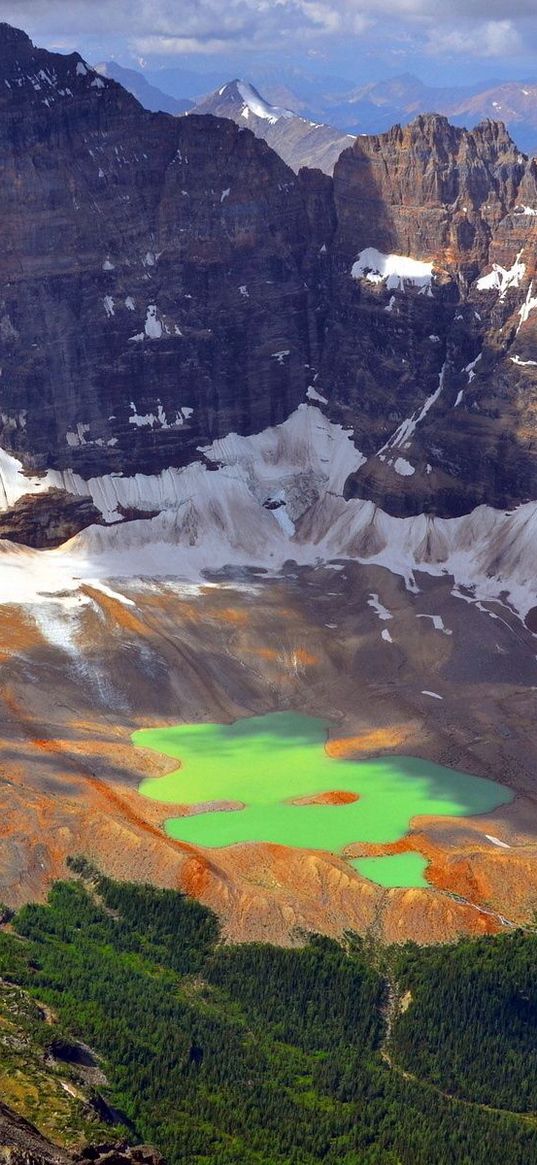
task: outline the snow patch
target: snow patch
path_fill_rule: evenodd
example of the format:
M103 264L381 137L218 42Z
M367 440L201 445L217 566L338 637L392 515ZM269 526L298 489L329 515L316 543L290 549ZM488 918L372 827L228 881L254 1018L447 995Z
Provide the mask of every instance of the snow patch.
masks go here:
M515 364L522 367L537 366L537 361L533 360L523 360L517 355L510 357L510 360Z
M151 339L161 339L163 332L162 322L157 317L157 305L149 305L147 309L147 314L144 328L146 336Z
M486 291L495 290L499 292L500 301L503 301L508 291L512 288L518 288L524 276L526 269L526 265L520 261L523 252L519 251L514 263L511 268L506 269L497 264L493 264L492 271L486 275L479 278L476 283L477 289Z
M306 394L307 398L311 401L318 402L323 404L327 404L328 402L327 398L326 398L317 392L314 387L310 385L306 390Z
M380 602L379 595L376 593L371 593L367 603L368 606L372 607L379 619L384 621L393 619L392 613Z
M399 457L393 462L393 467L396 473L401 476L410 476L415 473L415 469L405 458Z
M496 846L506 849L510 849L511 847L509 844L502 841L494 835L485 834L486 839Z
M292 111L286 109L271 105L265 101L257 91L250 83L243 81L237 81L237 89L241 97L245 104L245 108L242 112L242 116L247 118L249 110L256 116L273 124L281 118L292 118L295 116Z
M418 613L415 618L424 619L430 619L433 623L434 629L443 633L448 636L452 636L452 631L445 627L442 617L438 615L431 615L423 613Z
M404 290L407 284L427 290L431 288L433 263L419 260L406 256L394 254L386 255L374 248L370 247L361 251L351 269L351 274L354 279L364 278L369 282L377 284L385 281L387 289Z

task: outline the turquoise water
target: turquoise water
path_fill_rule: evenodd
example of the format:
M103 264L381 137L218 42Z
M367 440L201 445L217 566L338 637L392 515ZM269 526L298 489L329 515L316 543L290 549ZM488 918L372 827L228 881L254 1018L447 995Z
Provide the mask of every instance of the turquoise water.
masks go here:
M325 750L328 726L323 720L291 712L282 712L239 720L231 725L197 724L137 731L133 736L133 743L181 760L181 766L167 776L143 780L139 792L153 800L185 807L210 806L216 802L238 802L244 807L223 811L218 807L184 816L170 816L164 826L170 837L202 847L219 847L248 842L262 842L339 853L353 843L392 843L406 835L413 817L421 815L460 816L485 813L513 799L511 791L500 784L412 757L392 757L360 761L331 758ZM399 869L399 876L415 880L403 884L426 885L414 854L401 855L398 867L391 858L359 859L358 872L377 871L374 880L384 884L391 871ZM294 805L292 800L335 790L358 795L355 803L330 805Z

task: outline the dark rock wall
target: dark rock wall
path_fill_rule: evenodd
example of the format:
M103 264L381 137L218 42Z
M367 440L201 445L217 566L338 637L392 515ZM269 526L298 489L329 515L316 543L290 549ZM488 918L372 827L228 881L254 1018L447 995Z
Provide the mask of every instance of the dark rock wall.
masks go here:
M228 120L195 116L180 119L147 112L116 83L89 70L77 54L65 57L35 49L25 35L3 25L0 31L0 444L33 468L72 469L85 477L111 472L152 473L199 457L198 448L233 430L248 434L283 421L303 399L311 382L329 399L330 416L353 428L357 445L369 459L347 487L347 493L372 498L394 513L461 513L484 501L501 507L537 497L535 450L536 387L536 312L519 313L533 296L537 218L519 207L537 207L536 165L520 154L500 124L488 122L467 133L434 114L383 135L360 139L339 158L333 178L305 169L296 176L266 144ZM399 290L350 277L356 254L370 246L435 262L433 293L409 286ZM493 262L510 271L518 257L525 270L498 292L479 290L476 280ZM378 456L407 417L417 416L437 390L442 376L442 391L424 413L404 449ZM390 463L400 452L414 472L398 476ZM70 511L74 526L90 517ZM23 512L14 518L14 528L27 524ZM54 498L57 530L63 524Z

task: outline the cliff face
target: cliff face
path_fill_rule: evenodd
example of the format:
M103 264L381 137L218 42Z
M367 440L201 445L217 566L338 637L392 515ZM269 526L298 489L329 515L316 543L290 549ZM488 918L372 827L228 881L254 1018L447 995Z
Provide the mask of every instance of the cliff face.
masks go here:
M40 1133L36 1127L0 1101L0 1161L6 1165L79 1165L164 1165L164 1161L158 1151L150 1146L139 1146L131 1147L122 1142L87 1146L74 1154L54 1144Z
M370 497L395 514L431 512L447 516L467 512L483 501L500 507L536 497L537 479L532 437L536 378L530 358L535 346L533 311L537 194L535 165L518 152L501 124L487 122L470 132L450 126L445 118L432 115L378 137L361 138L341 156L334 173L334 198L338 225L332 249L334 286L331 321L323 356L320 390L338 402L337 414L352 423L357 443L368 459L347 488L348 495Z
M467 133L434 114L380 136L359 139L340 156L333 178L303 169L297 177L266 144L228 120L196 115L179 119L147 112L115 82L92 71L77 54L65 57L34 48L26 35L3 24L0 28L0 148L4 176L0 196L0 446L20 459L28 472L57 470L53 483L70 496L48 498L55 525L48 544L96 519L91 506L75 509L73 496L84 492L84 480L105 475L155 474L200 458L198 449L231 432L250 434L280 423L305 399L309 385L326 398L330 417L350 425L366 461L347 483L346 494L371 498L396 514L428 511L450 516L470 510L481 501L500 507L537 497L533 430L536 393L533 289L537 199L535 165L518 152L503 127L490 121ZM33 541L27 507L14 513L6 487L2 535ZM43 517L34 545L48 542Z
M2 444L37 466L71 467L84 476L112 471L151 472L192 459L197 446L233 429L247 432L283 420L304 396L308 365L318 354L311 350L310 321L313 307L300 270L310 243L308 224L296 179L266 145L227 121L192 117L181 120L145 112L121 87L89 70L78 56L60 57L33 48L27 37L3 26L0 30L0 148L4 168L0 208L2 223L0 329L2 356Z

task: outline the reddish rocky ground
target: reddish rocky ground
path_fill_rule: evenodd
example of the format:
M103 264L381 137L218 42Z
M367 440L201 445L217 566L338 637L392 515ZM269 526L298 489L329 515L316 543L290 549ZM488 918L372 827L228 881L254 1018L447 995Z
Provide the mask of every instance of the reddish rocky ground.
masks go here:
M185 889L216 909L230 938L299 941L300 930L315 928L334 935L351 928L390 940L439 941L532 920L537 903L537 808L534 733L537 666L533 636L499 605L491 613L451 596L449 580L421 578L419 595L409 594L401 581L382 569L347 564L343 569L313 568L276 581L254 576L216 581L202 588L166 584L113 585L135 602L132 607L87 587L87 603L75 612L53 602L39 608L0 607L0 650L2 661L0 767L0 897L13 905L44 896L51 881L64 873L66 856L82 852L112 874ZM504 782L517 792L513 803L482 819L419 818L396 846L355 846L353 856L414 850L428 858L431 889L386 890L362 878L344 859L327 853L256 844L202 851L165 837L161 823L171 810L137 794L140 778L165 772L174 762L133 747L129 736L138 727L200 720L225 721L288 707L325 718L334 726L326 749L337 758L397 753L419 756ZM393 618L381 621L367 599L375 594ZM417 614L441 615L445 631ZM340 800L336 781L330 803ZM393 643L380 638L388 626Z

